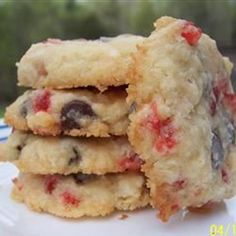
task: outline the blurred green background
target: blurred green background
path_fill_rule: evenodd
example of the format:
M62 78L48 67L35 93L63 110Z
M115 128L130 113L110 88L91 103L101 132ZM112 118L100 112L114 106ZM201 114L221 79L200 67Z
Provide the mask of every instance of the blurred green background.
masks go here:
M66 0L26 0L4 1L0 0L0 117L3 113L4 107L15 99L23 90L16 86L16 69L15 64L29 47L33 43L50 38L72 39L79 38L95 39L101 36L112 36L123 33L131 33L147 35L153 30L153 21L157 18L163 15L168 15L192 20L217 41L219 47L222 53L230 57L232 61L236 62L236 0L171 0L158 0L154 1L142 0L137 1L107 0L94 1Z

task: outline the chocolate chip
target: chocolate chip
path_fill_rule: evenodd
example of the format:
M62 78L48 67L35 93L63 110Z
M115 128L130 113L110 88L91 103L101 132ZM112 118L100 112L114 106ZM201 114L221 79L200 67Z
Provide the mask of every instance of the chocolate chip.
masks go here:
M27 110L26 106L22 106L20 109L20 116L24 118L27 116Z
M137 110L137 103L135 101L131 103L129 110L129 114L135 113Z
M74 100L63 106L61 113L61 126L62 130L66 130L77 129L81 128L81 126L79 120L82 118L95 118L96 116L95 112L94 112L89 104L83 101L79 100Z
M211 133L213 133L212 142L211 150L211 154L212 168L214 169L218 169L223 166L224 162L224 151L222 143L217 131L218 130L215 130Z
M16 147L19 152L21 152L21 151L23 148L23 146L21 145L17 145L17 147Z
M96 178L98 176L94 174L84 174L80 173L78 174L73 174L73 177L76 183L79 184L86 183L84 182L90 181Z
M31 102L29 101L31 100L25 100L21 105L19 112L21 117L26 118L26 117L28 113L28 107L29 107Z
M81 156L78 150L74 147L72 149L74 155L72 155L74 156L70 158L68 162L68 165L77 164L79 164L77 163L81 160Z
M25 142L23 142L19 144L15 147L18 152L18 158L20 158L20 155L22 150L25 146L26 145Z

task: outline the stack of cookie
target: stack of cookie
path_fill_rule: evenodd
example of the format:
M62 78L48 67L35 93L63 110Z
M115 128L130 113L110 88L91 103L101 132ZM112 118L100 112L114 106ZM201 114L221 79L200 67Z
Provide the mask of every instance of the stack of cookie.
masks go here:
M128 35L123 35L111 39L106 37L96 41L79 40L75 41L65 41L50 39L45 42L35 44L27 51L18 64L18 77L19 85L33 88L22 95L11 105L7 109L4 120L15 129L6 144L2 145L0 151L0 159L13 162L19 169L21 173L14 181L13 198L25 202L29 207L37 211L45 211L59 216L68 217L94 216L105 215L115 210L131 210L146 206L149 201L148 191L145 186L145 180L139 169L142 162L132 149L126 136L128 124L128 108L125 88L126 78L131 62L131 53L135 52L137 44L143 41L143 37Z

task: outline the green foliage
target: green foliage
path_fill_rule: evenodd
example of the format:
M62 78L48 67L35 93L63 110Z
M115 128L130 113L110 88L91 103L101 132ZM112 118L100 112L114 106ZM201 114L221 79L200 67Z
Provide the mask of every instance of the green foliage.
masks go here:
M2 118L5 112L5 107L1 106L0 107L0 120Z
M8 103L12 101L23 91L16 86L16 68L15 64L29 47L32 43L44 40L49 37L65 39L86 38L94 39L103 36L111 36L123 33L133 33L147 35L152 31L154 20L162 15L170 15L191 20L195 22L202 27L204 31L208 33L217 40L218 44L222 46L235 46L236 28L234 26L236 22L236 1L228 0L223 1L219 0L215 1L211 0L148 0L130 1L114 0L94 1L62 0L58 1L54 0L26 0L4 1L0 1L0 102Z

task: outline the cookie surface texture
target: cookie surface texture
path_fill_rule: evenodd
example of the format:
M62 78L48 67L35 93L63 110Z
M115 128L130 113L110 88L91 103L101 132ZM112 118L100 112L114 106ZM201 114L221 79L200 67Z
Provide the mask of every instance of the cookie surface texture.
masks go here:
M22 86L37 88L41 88L44 87L58 89L80 87L93 86L102 91L106 89L109 86L119 86L127 83L126 79L131 60L130 54L136 51L136 45L142 41L144 37L132 35L121 35L113 38L102 38L99 40L73 40L63 41L56 39L49 39L44 42L33 44L30 48L17 64L18 70L18 84Z

